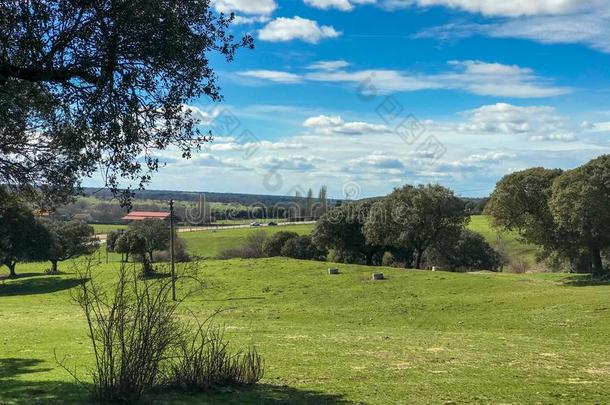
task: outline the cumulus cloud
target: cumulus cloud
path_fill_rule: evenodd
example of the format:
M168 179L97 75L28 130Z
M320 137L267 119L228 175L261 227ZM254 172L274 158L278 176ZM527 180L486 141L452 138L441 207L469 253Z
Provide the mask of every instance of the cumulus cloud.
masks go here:
M547 106L517 106L505 103L499 103L492 105L488 105L466 112L467 122L458 125L458 130L463 133L501 134L512 135L527 135L530 140L539 141L543 140L552 141L572 141L576 139L574 125L558 115L553 107Z
M302 122L304 127L312 129L315 133L330 134L353 135L359 135L379 133L383 133L389 131L385 125L373 124L365 122L356 121L352 122L346 122L339 116L335 116L319 115L321 116L311 117Z
M227 14L232 12L235 13L241 13L251 15L270 15L277 7L275 0L255 0L257 1L249 0L213 0L214 8L219 12Z
M260 40L274 42L284 42L297 39L314 44L325 38L333 38L338 37L341 33L331 26L320 26L316 21L296 16L292 18L280 17L273 20L266 24L263 28L258 31L258 36Z

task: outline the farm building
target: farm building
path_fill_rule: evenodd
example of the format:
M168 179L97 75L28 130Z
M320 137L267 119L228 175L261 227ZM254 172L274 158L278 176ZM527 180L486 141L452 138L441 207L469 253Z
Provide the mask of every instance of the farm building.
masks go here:
M146 219L151 219L168 220L170 216L170 212L161 212L139 211L132 211L127 215L122 218L122 220L131 221L138 221Z

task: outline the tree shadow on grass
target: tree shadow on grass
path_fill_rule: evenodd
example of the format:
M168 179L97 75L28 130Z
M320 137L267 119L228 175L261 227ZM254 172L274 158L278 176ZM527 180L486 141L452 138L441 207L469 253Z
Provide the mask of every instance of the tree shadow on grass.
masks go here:
M8 358L4 359L0 359L0 403L45 403L88 403L89 388L86 385L61 381L32 381L24 380L20 377L26 375L28 376L36 373L49 371L51 369L42 367L43 361L37 359Z
M345 399L341 394L330 394L299 389L287 386L281 386L266 384L257 384L251 387L231 388L224 389L211 393L170 393L166 395L158 396L149 398L156 403L178 403L217 404L239 405L246 404L299 405L320 405L324 404L333 405L351 405L356 403Z
M574 287L599 286L610 286L610 277L594 277L588 274L577 275L571 276L565 279L562 284L565 286Z
M19 296L26 295L47 294L70 289L79 286L88 280L85 279L65 278L54 276L49 276L45 277L25 278L24 277L13 279L10 283L0 283L0 297L7 296Z

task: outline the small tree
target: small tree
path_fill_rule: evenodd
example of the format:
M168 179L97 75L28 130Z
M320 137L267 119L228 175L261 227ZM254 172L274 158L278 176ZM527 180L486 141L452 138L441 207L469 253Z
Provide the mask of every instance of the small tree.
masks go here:
M143 219L145 220L132 222L129 226L129 230L138 233L145 241L144 250L148 257L149 262L153 263L153 253L156 251L160 251L168 249L170 241L170 227L168 222L156 219Z
M268 257L272 257L281 256L281 250L288 240L299 237L298 233L286 231L281 231L274 234L267 239L264 243L263 250L264 256Z
M148 276L152 274L151 262L148 257L146 247L146 239L140 234L131 229L122 233L120 237L116 241L114 249L115 252L128 255L131 254L137 256L141 259L142 267L142 276Z
M58 262L85 255L91 254L97 249L99 245L97 240L94 236L94 230L92 226L80 221L44 221L43 223L50 235L51 242L48 251L48 258L51 262L52 266L50 272L52 274L58 274Z
M468 230L462 230L459 234L453 235L448 235L430 248L426 255L426 260L429 266L438 266L452 270L488 270L497 271L502 264L501 256L486 241L481 235Z
M51 241L48 231L33 215L32 211L13 194L8 194L0 189L0 264L8 266L10 277L16 277L16 265L19 261L42 260L47 258L49 246Z
M325 257L325 253L319 249L313 244L310 236L306 235L302 235L288 240L281 249L281 256L306 260L323 260Z

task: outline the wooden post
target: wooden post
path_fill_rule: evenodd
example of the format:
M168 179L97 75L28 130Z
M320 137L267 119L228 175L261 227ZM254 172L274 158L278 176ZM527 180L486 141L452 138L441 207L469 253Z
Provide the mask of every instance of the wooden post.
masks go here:
M176 280L175 273L175 269L174 246L174 201L172 198L169 202L170 212L170 258L171 266L172 288L172 298L175 302L177 300L176 295L176 288L175 284Z

